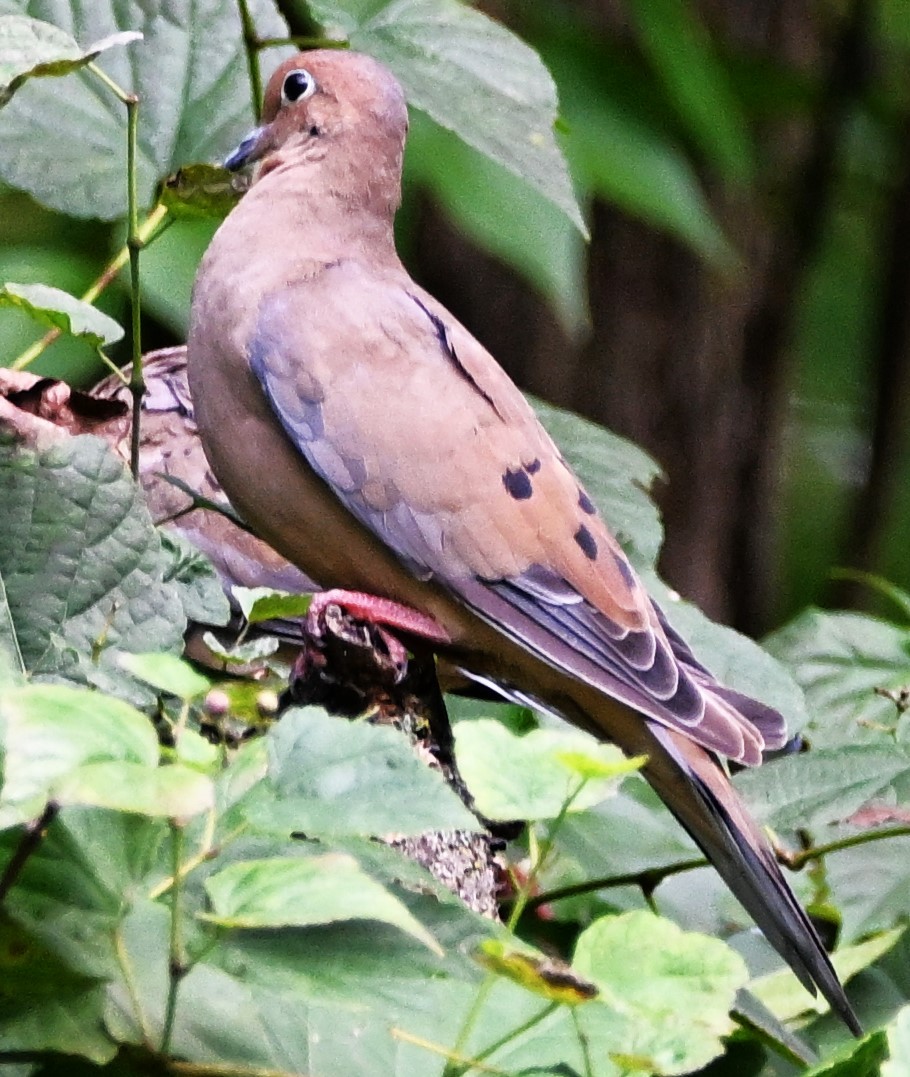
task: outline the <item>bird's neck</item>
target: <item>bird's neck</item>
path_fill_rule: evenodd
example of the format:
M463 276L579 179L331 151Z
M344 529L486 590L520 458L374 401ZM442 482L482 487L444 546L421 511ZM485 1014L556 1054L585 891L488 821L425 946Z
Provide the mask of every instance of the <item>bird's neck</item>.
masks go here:
M230 227L249 252L260 251L265 258L273 258L276 250L293 251L298 257L309 261L326 263L362 255L374 265L396 267L400 265L394 244L393 221L397 203L380 188L360 189L352 197L348 184L322 183L316 193L306 174L296 175L289 170L268 175L254 185L231 215Z

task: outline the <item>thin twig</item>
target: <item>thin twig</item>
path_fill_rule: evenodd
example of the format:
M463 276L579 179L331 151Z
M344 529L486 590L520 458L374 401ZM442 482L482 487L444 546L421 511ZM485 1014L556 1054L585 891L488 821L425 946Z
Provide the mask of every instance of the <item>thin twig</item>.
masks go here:
M251 14L247 0L238 0L238 6L242 30L242 35L247 64L251 95L253 116L257 121L261 114L263 95L262 79L259 61L259 51L262 45L257 35L255 24Z
M784 853L778 850L778 859L793 870L800 870L810 861L833 853L893 837L910 836L910 824L871 831L867 831L813 846L793 853Z
M562 1004L554 1000L520 1025L512 1029L492 1044L476 1055L474 1061L465 1068L470 1068L485 1060L517 1037L522 1035L544 1020ZM461 1077L465 1069L457 1071L455 1077Z
M530 870L514 901L507 925L509 930L514 931L524 911L528 906L532 891L544 869L554 847L558 833L564 823L571 806L583 790L588 780L582 777L577 787L564 801L545 838L540 842L538 854L534 859Z
M529 898L526 904L526 909L530 910L546 904L598 890L616 888L629 885L637 886L647 893L651 893L664 879L687 871L706 866L709 862L704 858L694 858L689 860L677 862L664 867L614 876L600 877L539 894Z
M528 899L525 907L529 910L561 900L603 889L610 889L628 885L638 886L648 895L666 878L708 865L708 861L702 857L670 864L665 867L613 876L596 878L536 895ZM910 836L910 824L867 831L811 846L792 853L776 848L777 860L793 871L800 870L813 860L844 850L894 837Z
M422 1048L438 1056L446 1059L449 1064L455 1064L499 1077L510 1077L510 1072L501 1069L449 1050L440 1045L393 1026L390 1031L392 1036L396 1039Z
M348 41L318 36L302 35L292 35L284 37L262 38L257 40L258 49L262 49L292 45L302 50L323 49L346 49L350 47Z
M150 899L156 900L169 891L177 880L183 880L197 867L216 856L228 845L247 830L248 824L244 823L233 829L218 845L212 844L217 823L217 813L211 809L208 816L198 851L181 864L177 875L170 875L160 881L148 894Z
M452 1077L457 1071L452 1069L453 1064L459 1064L464 1062L466 1057L464 1053L465 1047L479 1015L484 1006L489 995L497 980L496 974L492 972L487 972L482 981L460 1029L451 1052L445 1052L445 1056L448 1060L443 1072L443 1077Z
M161 1060L165 1069L171 1073L186 1075L186 1077L307 1077L298 1071L291 1071L269 1068L263 1068L223 1062L213 1063L190 1062L170 1059Z
M171 910L169 945L169 983L160 1053L166 1056L170 1048L176 1014L177 1001L180 984L187 971L187 967L182 946L180 917L181 913L182 886L181 863L183 840L183 829L179 824L172 820L170 824L171 834L172 869L173 883L171 889Z
M40 845L48 828L56 816L59 809L57 805L49 802L40 817L33 823L28 825L23 836L0 878L0 905L4 901L30 857Z

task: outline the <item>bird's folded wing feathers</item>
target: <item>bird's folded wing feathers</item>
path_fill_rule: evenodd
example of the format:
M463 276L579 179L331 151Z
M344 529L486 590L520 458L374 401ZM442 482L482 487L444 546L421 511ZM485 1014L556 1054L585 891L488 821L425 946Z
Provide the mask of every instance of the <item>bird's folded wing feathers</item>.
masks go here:
M667 626L590 500L517 388L470 335L402 274L377 275L353 260L323 266L314 276L263 298L248 349L249 362L288 437L351 513L383 541L417 576L441 582L479 615L556 666L729 758L755 764L764 748L781 746L784 722L773 710L723 691Z

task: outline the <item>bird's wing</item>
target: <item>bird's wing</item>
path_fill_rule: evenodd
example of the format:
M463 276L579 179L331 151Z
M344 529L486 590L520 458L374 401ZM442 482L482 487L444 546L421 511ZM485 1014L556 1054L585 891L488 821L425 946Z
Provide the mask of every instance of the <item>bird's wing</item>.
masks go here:
M328 264L316 276L263 298L248 349L249 362L288 437L345 506L418 576L439 581L479 615L547 661L727 758L758 763L763 749L783 743L784 723L776 712L719 686L666 624L591 501L519 391L481 345L429 297L401 274L376 275L354 260Z

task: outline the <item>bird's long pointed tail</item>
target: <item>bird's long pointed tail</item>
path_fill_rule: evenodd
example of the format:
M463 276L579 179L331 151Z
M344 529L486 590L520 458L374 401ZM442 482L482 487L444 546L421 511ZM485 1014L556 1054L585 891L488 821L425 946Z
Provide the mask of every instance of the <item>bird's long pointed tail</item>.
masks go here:
M712 755L672 729L648 721L649 732L665 751L652 752L645 770L650 783L714 865L728 886L804 985L814 996L817 988L855 1036L863 1031L816 931L786 881L767 840L730 785L726 775Z

